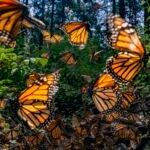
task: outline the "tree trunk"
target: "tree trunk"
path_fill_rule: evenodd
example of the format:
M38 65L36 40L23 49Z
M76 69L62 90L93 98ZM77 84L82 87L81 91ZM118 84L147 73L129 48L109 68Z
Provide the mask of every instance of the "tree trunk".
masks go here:
M145 32L146 34L150 34L150 19L148 20L149 15L150 17L150 12L148 12L148 7L150 4L150 3L150 2L147 1L147 3L149 3L149 4L147 4L145 4L144 9L144 24L146 28Z
M116 0L113 0L113 6L112 11L114 15L116 12Z
M119 13L121 17L125 18L125 1L123 0L119 0Z
M52 2L52 6L51 19L50 31L52 35L53 29L53 25L54 21L53 16L54 18L54 10L55 0L50 1Z

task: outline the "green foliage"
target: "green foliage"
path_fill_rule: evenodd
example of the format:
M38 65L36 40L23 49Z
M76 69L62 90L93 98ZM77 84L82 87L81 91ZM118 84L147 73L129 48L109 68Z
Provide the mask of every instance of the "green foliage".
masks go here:
M49 73L54 71L60 68L62 68L60 83L60 87L59 91L56 96L56 106L58 107L58 111L61 111L68 114L73 113L77 111L82 111L83 107L81 104L83 100L80 91L80 87L86 83L86 82L81 75L90 75L94 81L97 77L103 71L105 67L106 60L111 54L112 56L112 51L108 50L103 50L100 46L100 41L96 39L90 39L85 49L80 50L77 46L71 46L66 37L61 43L57 44L50 45L45 43L41 48L41 50L32 49L32 51L25 46L19 51L19 45L17 49L12 49L0 48L0 67L1 65L0 71L2 72L0 78L1 80L0 85L0 97L4 97L14 99L19 95L22 90L26 88L25 83L26 85L26 80L29 74L33 72ZM77 61L77 65L66 65L60 58L61 54L66 51L70 51L74 53L76 57ZM90 61L90 53L94 52L102 50L100 60L96 61ZM50 59L41 58L41 54L48 51L50 55ZM91 100L88 96L84 101L84 105L88 106Z
M24 82L27 75L31 72L35 71L37 67L44 67L47 63L48 61L45 59L37 57L32 58L25 55L20 55L15 53L14 49L10 48L8 49L0 47L0 73L1 71L0 80L1 80L0 85L0 97L10 97L15 94L16 90L20 92L24 88L25 83L26 82ZM16 94L15 96L17 96Z

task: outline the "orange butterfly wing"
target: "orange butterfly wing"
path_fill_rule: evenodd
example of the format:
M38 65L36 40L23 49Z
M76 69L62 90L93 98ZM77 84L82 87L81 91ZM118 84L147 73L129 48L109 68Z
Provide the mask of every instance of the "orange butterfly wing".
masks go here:
M93 102L94 100L95 105L100 112L105 113L110 113L115 110L119 108L118 107L120 103L122 98L120 93L118 89L118 86L113 79L108 73L105 73L103 74L98 78L93 87L92 96Z
M62 54L61 57L61 58L66 64L71 65L75 65L77 62L74 54L70 52L66 52Z
M62 25L61 29L69 36L69 40L71 44L79 46L85 46L85 45L87 42L88 37L89 33L88 34L89 26L87 23L79 22L72 22L70 23L66 23Z
M16 41L15 43L14 39L20 31L21 26L23 25L29 28L32 28L33 26L34 25L42 29L45 29L45 24L39 20L29 16L29 12L27 7L25 5L14 0L0 0L0 44L6 45L11 47L15 47L16 45Z
M58 86L57 86L59 78L59 74L58 71L51 74L45 75L42 76L33 82L31 87L29 87L22 93L18 99L18 101L20 105L20 107L18 111L18 115L24 120L27 122L31 129L32 129L43 126L44 125L49 121L46 120L52 119L53 105L53 100L54 96L58 89Z
M51 132L52 137L55 139L59 139L61 136L62 135L61 130L59 124L60 126L59 120L52 120L47 127L47 130Z
M115 57L111 57L107 62L107 72L111 74L115 80L116 80L121 83L126 83L124 84L128 83L134 79L137 75L141 69L144 65L144 63L140 57L140 56L135 53L125 53L122 52L118 53Z
M137 137L136 132L134 128L135 127L131 127L129 126L128 128L128 125L120 123L116 123L114 127L115 129L115 135L116 135L121 139L125 139L136 140Z
M112 16L114 15L109 15L108 18L108 23L110 30L112 34L109 40L110 40L110 44L112 47L113 48L117 49L121 51L127 52L131 52L139 54L141 56L143 56L145 54L145 50L135 30L132 26L131 24L130 24L118 15Z
M43 40L49 43L53 43L52 44L61 42L63 39L63 37L57 34L52 35L47 31L43 30L42 32L43 36Z
M146 56L146 54L145 49L140 40L134 28L127 22L119 16L117 15L113 16L111 14L108 18L108 22L111 33L111 35L109 39L110 44L112 48L117 49L121 52L116 55L115 57L111 57L107 62L107 71L112 75L114 79L121 83L128 83L134 79L144 65L144 60Z
M102 119L106 121L107 122L113 122L115 120L119 119L121 117L121 113L119 112L114 111L109 114L105 115L104 116L103 114Z
M134 92L125 92L121 94L123 95L123 97L121 106L124 110L125 109L131 105L136 99L137 101L137 97Z

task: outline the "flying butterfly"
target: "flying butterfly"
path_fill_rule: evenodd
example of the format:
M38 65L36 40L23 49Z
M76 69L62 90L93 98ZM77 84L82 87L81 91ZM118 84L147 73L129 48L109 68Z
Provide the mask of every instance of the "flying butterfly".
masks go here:
M109 114L113 112L115 110L119 109L119 108L122 98L121 92L119 91L118 86L111 76L108 73L104 72L101 76L100 75L94 84L92 91L91 96L97 108L101 113L105 113Z
M45 28L45 24L39 20L35 18L31 17L28 9L25 5L17 1L13 0L0 0L0 44L12 47L15 47L16 45L16 41L15 43L14 39L20 31L21 30L21 26L24 26L28 28L32 28L35 26L39 28L44 30Z
M133 102L135 102L136 99L137 101L137 96L135 92L122 92L123 99L122 100L121 108L125 109L129 107Z
M35 81L39 79L42 74L38 73L33 73L29 75L26 81L26 85L27 87L31 87L35 82Z
M53 99L55 94L58 90L58 81L60 76L59 71L57 71L55 72L50 74L42 75L37 75L41 77L34 77L33 79L34 83L33 81L21 94L18 99L19 106L18 115L25 121L26 121L30 128L33 129L38 128L45 127L49 121L50 120L53 118L52 113L53 115L54 104L53 106L54 101Z
M111 74L115 80L122 84L127 84L134 79L144 65L146 59L146 53L145 49L136 32L132 25L130 24L118 15L109 15L108 18L108 24L111 34L108 40L109 40L110 45L111 47L120 51L115 57L111 57L107 62L107 72Z
M63 37L57 34L51 35L48 31L44 30L42 30L43 38L44 41L48 43L53 43L51 44L60 43L63 39Z
M41 54L41 57L45 59L49 59L51 56L52 55L48 52L45 52Z
M77 62L75 55L71 52L67 51L68 52L63 52L65 53L61 54L61 60L67 64L70 65L75 65Z
M89 28L90 28L88 23L82 22L70 22L68 23L64 23L61 27L60 29L64 31L69 37L69 40L72 45L80 46L80 48L84 48L85 44L86 45L88 38L89 32Z
M90 53L89 58L90 56L90 61L98 61L100 59L101 55L99 54L103 51L96 51L98 52L94 52Z
M1 109L5 109L5 108L7 105L7 101L5 99L1 98L0 99L0 111Z

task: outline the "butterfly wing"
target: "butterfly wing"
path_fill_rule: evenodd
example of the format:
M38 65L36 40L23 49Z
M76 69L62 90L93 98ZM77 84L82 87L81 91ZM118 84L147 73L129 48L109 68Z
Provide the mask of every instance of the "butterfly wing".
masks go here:
M124 110L125 109L131 105L129 104L132 104L136 99L137 101L137 97L134 92L124 92L122 93L123 97L123 98L121 106Z
M59 75L58 71L55 72L51 74L45 75L44 75L34 81L32 86L27 88L20 96L18 99L18 101L20 105L20 107L18 111L18 115L24 120L27 122L31 129L33 129L39 127L39 128L43 126L47 123L48 123L48 120L52 119L53 106L54 102L53 99L55 94L58 90L58 86L57 86L59 78L60 75Z
M92 98L95 104L95 105L100 112L103 113L110 113L115 110L117 110L122 98L120 93L118 89L118 86L113 79L108 73L105 73L101 75L97 80L94 85L92 93Z
M88 35L89 25L85 23L81 22L72 22L70 23L66 23L62 25L61 29L69 36L69 40L71 44L79 46L85 46L86 42L87 44Z
M24 12L23 10L27 11L27 8L19 3L15 1L9 0L4 1L0 0L0 22L1 20L0 27L0 43L6 45L13 47L17 46L16 45L15 41L13 41L13 37L14 39L20 30L20 27L22 19L23 19L22 17Z
M32 129L39 127L39 129L42 125L46 125L45 124L50 118L49 119L50 115L52 118L52 112L50 112L49 108L48 103L42 101L40 102L33 100L29 100L31 101L27 101L22 104L24 105L21 105L19 111L18 109L18 114L23 120L27 122L27 123L30 127Z
M20 31L21 25L23 25L29 28L32 28L34 24L35 25L40 28L45 29L45 24L40 21L39 20L29 16L29 12L27 7L25 5L14 0L0 0L0 44L6 45L11 47L15 47L16 46L16 42L13 40L17 35Z
M106 114L102 116L102 119L107 122L109 122L109 123L114 121L115 120L119 119L121 115L121 113L119 112L114 111L109 114Z
M52 120L47 127L47 129L50 133L51 132L52 137L55 139L59 139L60 138L62 134L61 135L61 130L59 124L60 126L59 120Z
M134 128L134 127L127 126L126 124L119 123L115 123L114 130L115 128L115 135L117 135L120 139L124 139L135 140L137 137L136 132Z
M114 15L110 15L108 18L108 23L111 33L111 35L109 39L109 42L112 48L117 49L123 52L120 52L117 56L113 57L110 58L107 62L107 70L113 77L115 79L121 83L128 83L135 78L135 77L139 72L143 66L144 64L144 60L146 56L146 54L145 49L140 40L134 28L126 21L119 16L118 15L112 16Z
M130 24L118 15L109 15L108 18L108 25L111 32L111 35L109 39L109 42L112 48L117 49L121 51L136 53L140 55L142 58L145 54L145 50L144 47L141 42L135 30L132 26L131 24Z
M127 83L127 84L134 79L141 69L143 67L144 63L141 58L140 56L135 53L131 53L122 52L118 53L115 57L110 57L112 58L108 59L107 64L107 72L111 74L112 75L114 79L121 83Z
M62 39L63 41L63 37L57 34L51 35L50 32L49 32L45 30L42 31L43 36L43 40L49 43L55 44L53 43L59 43Z
M66 52L62 54L61 57L61 58L66 64L71 65L75 65L77 62L74 54L70 52Z

